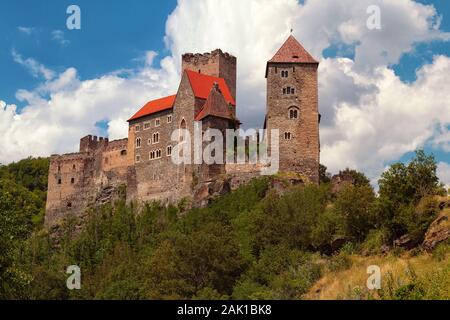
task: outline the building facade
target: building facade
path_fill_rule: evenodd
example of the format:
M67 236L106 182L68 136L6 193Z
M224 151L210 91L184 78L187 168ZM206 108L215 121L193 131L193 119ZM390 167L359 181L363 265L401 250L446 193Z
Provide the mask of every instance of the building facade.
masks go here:
M192 198L199 192L208 193L208 185L227 175L233 178L233 186L237 186L258 175L259 171L256 165L209 164L205 163L175 164L172 160L175 145L182 143L194 143L182 135L173 133L178 129L185 129L193 133L195 124L201 122L203 132L209 128L220 130L224 136L227 129L237 129L241 125L236 116L236 58L218 49L206 54L183 54L182 59L182 73L179 88L175 94L148 102L128 120L129 125L128 138L111 142L107 139L88 136L81 139L79 153L51 156L46 213L46 225L56 224L70 212L81 215L89 208L114 198L121 186L126 190L127 200L149 201L156 200L166 203L174 203L184 198ZM280 155L280 170L297 172L318 183L319 157L319 123L317 81L317 63L295 39L291 36L267 64L266 72L267 84L267 112L264 127L268 129L279 129ZM190 157L194 160L194 149L192 145Z

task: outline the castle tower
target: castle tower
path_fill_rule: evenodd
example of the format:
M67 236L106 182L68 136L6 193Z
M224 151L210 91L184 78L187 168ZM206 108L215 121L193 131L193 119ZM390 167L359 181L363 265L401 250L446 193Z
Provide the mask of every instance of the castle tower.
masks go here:
M291 35L278 51L272 59L267 62L266 72L267 86L267 108L265 128L269 130L269 135L271 129L279 129L280 171L291 171L306 175L313 181L318 182L319 178L320 147L319 138L318 86L317 73L318 63L302 46L295 38Z
M236 57L233 56L227 53L223 53L219 48L209 53L199 54L186 53L182 55L182 73L186 69L201 73L206 75L223 78L226 82L230 90L234 100L236 100Z

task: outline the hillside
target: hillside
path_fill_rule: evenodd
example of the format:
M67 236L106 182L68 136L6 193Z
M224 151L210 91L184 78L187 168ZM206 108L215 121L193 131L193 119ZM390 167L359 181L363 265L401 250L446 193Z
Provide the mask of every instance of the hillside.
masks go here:
M157 203L126 203L123 199L89 211L89 220L83 224L74 217L67 217L58 238L53 237L41 224L32 222L34 214L23 215L21 208L34 208L26 196L12 208L10 196L0 198L1 213L2 240L0 297L4 299L301 299L375 299L449 299L449 246L447 241L449 200L435 175L435 164L432 158L420 152L408 166L397 164L387 170L380 181L380 192L377 197L364 175L352 170L343 170L342 176L351 177L336 190L324 178L322 184L291 185L288 174L259 178L231 193L218 197L206 208L187 209L188 198L175 206L164 207ZM367 278L366 269L369 264L379 265L382 273L382 290L375 292L364 289ZM66 268L70 265L78 265L83 273L81 290L68 291L66 287ZM13 189L11 178L5 179L8 190L21 189L25 195L30 191L19 181ZM401 180L396 176L404 169Z

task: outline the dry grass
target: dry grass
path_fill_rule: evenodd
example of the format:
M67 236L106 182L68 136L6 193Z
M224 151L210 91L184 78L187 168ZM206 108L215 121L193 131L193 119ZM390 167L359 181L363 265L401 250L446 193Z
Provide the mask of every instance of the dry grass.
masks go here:
M420 283L426 292L424 299L450 299L450 253L449 246L446 246L439 259L431 254L423 253L417 256L412 256L406 253L399 257L393 255L383 256L371 256L367 257L355 256L350 256L353 263L349 269L337 272L327 273L314 285L304 298L309 299L331 300L334 299L378 299L382 298L387 299L392 299L392 293L403 286L413 282ZM366 282L369 275L366 272L369 265L376 265L380 267L381 273L381 283L382 289L379 293L375 290L370 291L367 289Z

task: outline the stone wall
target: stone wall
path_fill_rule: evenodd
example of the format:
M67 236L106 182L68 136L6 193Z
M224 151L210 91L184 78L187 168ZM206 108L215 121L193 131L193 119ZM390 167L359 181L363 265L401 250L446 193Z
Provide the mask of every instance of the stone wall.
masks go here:
M279 129L280 170L297 172L306 175L313 181L319 183L319 166L320 160L318 98L317 64L284 63L269 63L267 79L267 113L266 126L270 133L270 129ZM290 119L289 114L291 108L297 110L298 119ZM294 94L282 93L287 87L294 88ZM288 71L288 77L281 77L281 71ZM285 133L290 133L290 139L286 139Z

